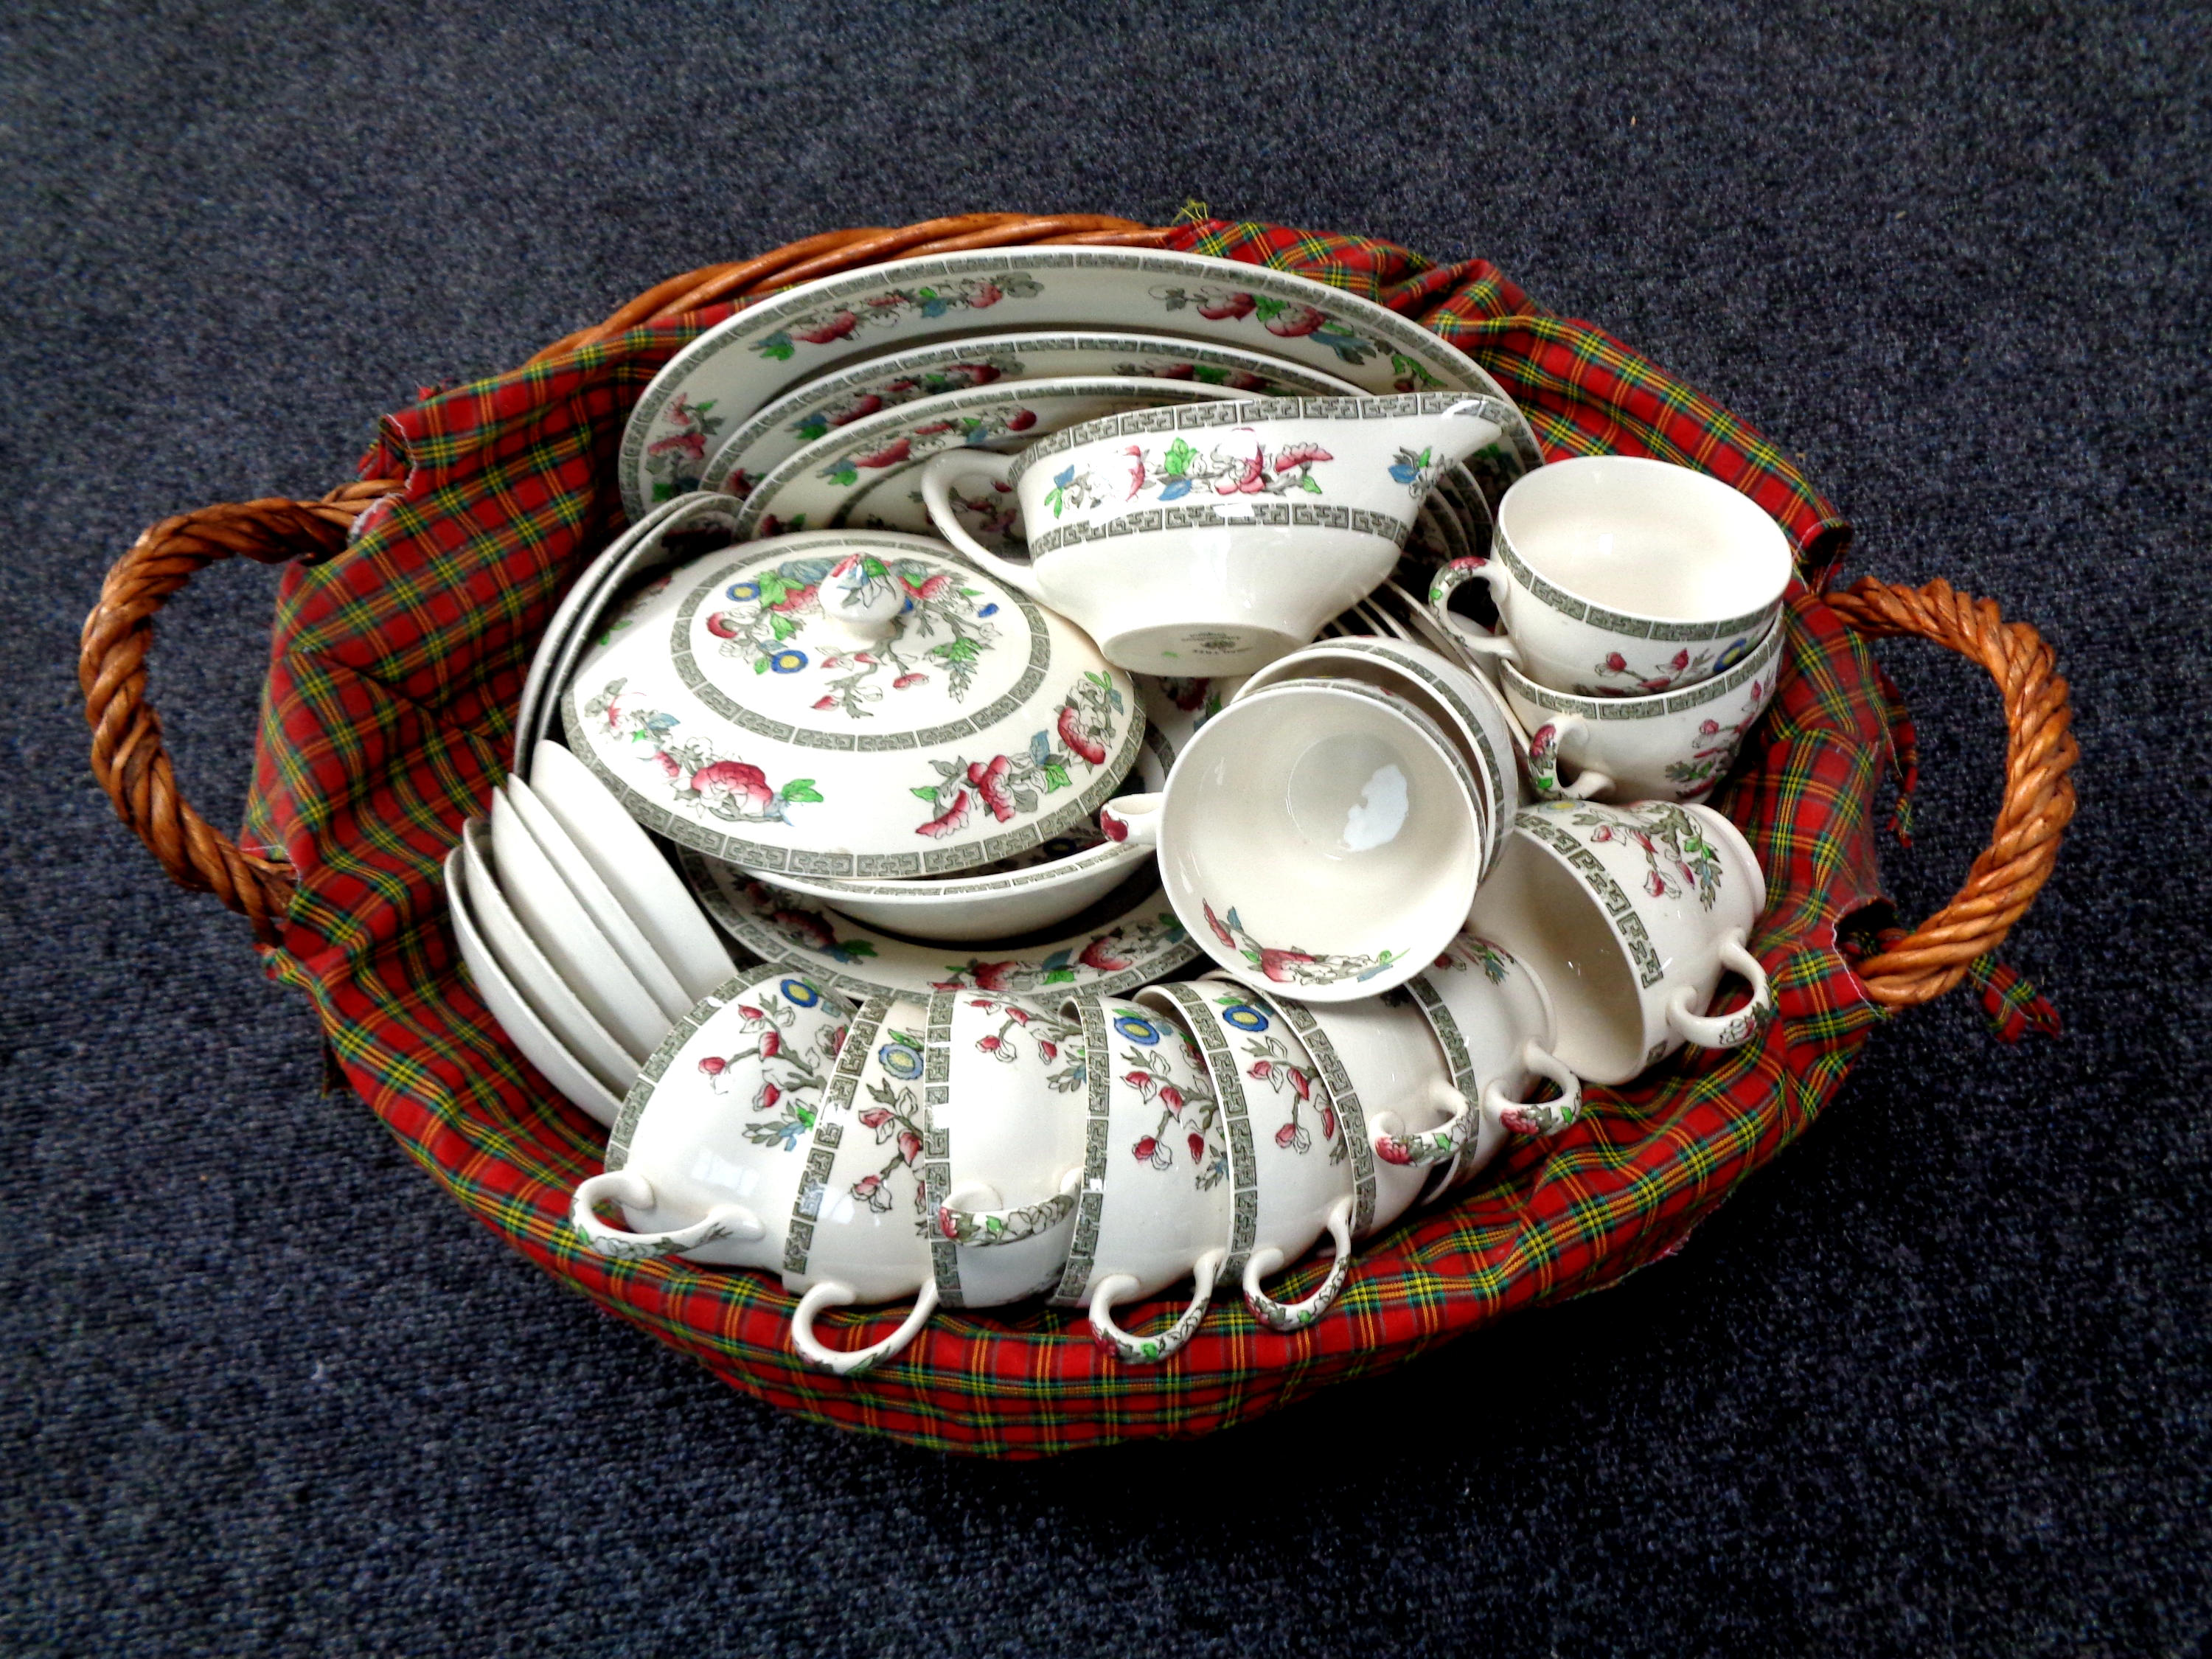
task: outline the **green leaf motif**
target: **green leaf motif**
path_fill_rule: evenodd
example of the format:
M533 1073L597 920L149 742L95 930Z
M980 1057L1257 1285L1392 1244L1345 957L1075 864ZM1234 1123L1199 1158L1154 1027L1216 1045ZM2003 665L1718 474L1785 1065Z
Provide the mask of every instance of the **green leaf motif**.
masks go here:
M1059 766L1052 765L1043 769L1047 793L1072 786L1072 780L1066 770Z
M812 779L798 779L787 783L779 793L785 801L820 803L824 797L817 790Z
M1304 492L1318 495L1323 493L1320 483L1309 473L1301 479L1299 486Z
M829 480L842 488L849 488L857 483L857 469L853 465L847 464L827 474Z
M910 792L913 795L934 805L938 797L938 790L925 787L912 787Z
M780 613L770 613L769 619L771 630L775 638L780 641L792 638L798 630L796 625L789 620L787 617Z
M1171 477L1186 476L1196 455L1196 450L1185 440L1179 435L1163 457L1161 465L1164 474Z

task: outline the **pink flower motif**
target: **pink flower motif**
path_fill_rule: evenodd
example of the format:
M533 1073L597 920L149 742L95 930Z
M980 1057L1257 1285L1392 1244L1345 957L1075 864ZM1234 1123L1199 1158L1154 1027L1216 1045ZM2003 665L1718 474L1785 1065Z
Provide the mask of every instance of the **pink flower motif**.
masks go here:
M698 1064L698 1070L709 1079L710 1086L718 1086L727 1067L727 1061L721 1057L710 1055L702 1058Z
M1333 1106L1325 1104L1322 1109L1321 1120L1324 1139L1334 1140L1337 1133L1338 1121L1336 1111Z
M1163 1106L1171 1113L1179 1116L1185 1103L1185 1097L1181 1090L1175 1085L1164 1084L1159 1088L1158 1097Z
M1249 1069L1248 1075L1257 1080L1271 1081L1275 1069L1274 1062L1265 1058L1255 1061Z
M1193 1163L1203 1164L1205 1145L1202 1135L1194 1132L1188 1134L1187 1142Z
M919 1162L924 1146L920 1135L910 1130L904 1130L897 1135L896 1146L901 1157L908 1165L914 1166Z
M816 701L811 706L815 710L826 710L836 707L836 699L832 696L825 695Z
M965 825L970 799L967 790L957 791L951 803L939 815L917 827L916 834L940 839Z
M1057 1044L1048 1039L1040 1038L1038 1042L1038 1050L1042 1058L1048 1062L1055 1060L1058 1053Z
M1229 482L1216 486L1216 494L1220 495L1262 493L1265 483L1265 471L1262 454L1256 453L1245 460L1239 474Z
M1084 731L1074 705L1067 704L1061 707L1057 721L1057 732L1068 747L1091 766L1097 766L1104 762L1107 754L1104 746Z
M757 1109L765 1111L773 1109L781 1097L781 1090L773 1083L764 1083L756 1103Z
M705 458L705 441L703 434L695 429L669 435L647 444L647 453L651 455L678 453L689 459L703 461Z
M796 329L792 331L797 338L808 343L819 345L849 337L857 326L859 319L851 311L840 311L825 322L813 327Z
M1645 890L1655 896L1663 896L1667 890L1667 884L1663 877L1656 870L1650 872L1645 878L1644 884Z
M865 1202L872 1210L880 1212L890 1209L891 1200L886 1184L879 1174L869 1173L853 1184L852 1194Z
M1501 1110L1499 1116L1500 1124L1510 1132L1527 1134L1540 1132L1540 1121L1536 1115L1524 1108L1514 1107Z
M1034 411L1024 409L1016 410L1007 420L1007 430L1015 432L1024 431L1035 425L1037 418Z
M1158 1168L1162 1162L1158 1155L1159 1150L1157 1139L1151 1136L1146 1136L1136 1142L1133 1148L1133 1154L1138 1161L1152 1164Z
M1155 1081L1151 1073L1142 1070L1133 1070L1124 1075L1122 1081L1127 1085L1139 1091L1141 1096L1148 1101L1153 1097L1157 1089Z
M764 1021L767 1016L761 1008L749 1005L739 1005L739 1012L741 1018L746 1024L750 1025Z
M1083 965L1102 972L1111 973L1121 971L1132 965L1132 959L1115 954L1112 947L1113 933L1109 933L1094 939L1086 945L1078 959Z
M1002 1006L1002 1012L1010 1018L1024 1027L1029 1024L1030 1017L1029 1011L1011 1004Z
M975 1045L978 1051L1004 1062L1011 1062L1014 1058L1013 1053L1000 1037L994 1034L979 1038Z
M1264 975L1274 982L1295 982L1294 969L1297 964L1312 963L1315 959L1310 954L1291 950L1262 947L1261 951L1261 967Z
M1412 1163L1412 1149L1401 1139L1386 1137L1378 1140L1375 1147L1376 1154L1385 1162L1396 1165L1407 1165Z
M1284 1124L1276 1133L1275 1141L1279 1148L1303 1154L1309 1150L1311 1143L1310 1133L1294 1121Z
M1296 467L1334 459L1334 455L1315 442L1291 444L1282 449L1276 459L1274 469L1279 474Z
M1624 656L1617 652L1607 653L1602 664L1603 672L1619 673L1626 672L1627 665Z
M1312 1074L1297 1067L1285 1067L1292 1088L1302 1103L1310 1099L1312 1088Z
M759 1040L759 1054L764 1060L776 1058L781 1053L782 1041L780 1032L771 1030L763 1033Z
M1014 959L997 962L976 962L971 965L971 975L976 986L981 988L996 991L1003 991L1010 988L1007 982L1022 964Z
M865 1127L873 1129L881 1128L891 1120L892 1114L887 1108L875 1107L862 1111L859 1115L858 1121Z
M689 786L693 793L703 795L723 794L744 801L757 811L763 811L778 798L769 787L762 769L740 761L726 760L712 763L693 774Z
M891 684L894 690L905 690L917 684L926 683L928 678L927 674L919 672L909 672L895 678Z
M1317 331L1328 320L1327 314L1312 306L1291 306L1267 320L1264 325L1269 332L1283 337L1302 337Z
M1241 319L1250 314L1255 309L1256 302L1253 295L1240 292L1216 297L1196 306L1199 315L1210 320L1230 319Z
M911 453L911 440L902 438L868 455L855 458L854 465L873 470L900 465L909 459Z

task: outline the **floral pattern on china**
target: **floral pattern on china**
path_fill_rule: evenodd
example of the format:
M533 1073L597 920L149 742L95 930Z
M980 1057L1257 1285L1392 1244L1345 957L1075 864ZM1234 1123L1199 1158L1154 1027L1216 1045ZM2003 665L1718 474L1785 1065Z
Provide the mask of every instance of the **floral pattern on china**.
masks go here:
M1310 952L1295 946L1273 946L1262 944L1242 924L1237 908L1231 905L1224 915L1217 914L1210 900L1200 900L1206 919L1216 938L1272 981L1289 985L1318 986L1338 983L1350 978L1363 981L1373 978L1401 960L1404 953L1387 949L1377 954L1334 954ZM1109 820L1106 826L1110 836L1115 824Z
M1254 319L1269 333L1282 338L1307 338L1332 350L1341 363L1358 368L1386 353L1394 374L1393 389L1401 392L1440 389L1443 383L1412 357L1384 347L1332 313L1316 306L1227 287L1161 285L1149 290L1169 313L1189 307L1210 320Z
M676 737L680 717L665 711L625 702L626 678L609 680L584 706L586 716L604 721L608 732L625 737L649 754L665 775L673 799L701 805L714 817L735 823L788 823L793 805L822 803L824 798L811 778L797 778L773 786L761 767L721 752L707 738Z
M1164 1171L1187 1162L1198 1190L1210 1190L1228 1177L1227 1150L1220 1134L1220 1106L1204 1080L1207 1075L1197 1048L1178 1028L1165 1026L1133 1010L1122 1009L1112 1014L1111 1034L1124 1045L1118 1057L1121 1081L1159 1110L1157 1125L1127 1147L1135 1161ZM1170 1082L1147 1053L1171 1036L1180 1043L1190 1082L1182 1086Z
M1703 908L1710 910L1719 896L1724 875L1720 856L1695 817L1678 805L1646 801L1624 808L1577 811L1571 821L1575 827L1587 829L1592 843L1631 842L1643 854L1647 867L1644 890L1654 897L1678 897L1693 892Z
M1216 996L1221 1023L1244 1036L1245 1077L1265 1085L1287 1107L1288 1119L1273 1132L1276 1146L1303 1157L1311 1150L1316 1127L1332 1164L1349 1157L1349 1145L1339 1133L1338 1113L1316 1069L1296 1063L1290 1047L1272 1032L1273 1019L1267 1012L1237 992ZM1308 1112L1314 1117L1311 1128L1305 1121Z
M896 1192L902 1184L909 1191L916 1236L927 1237L929 1228L921 1176L925 1144L926 1115L916 1086L923 1073L923 1047L920 1033L884 1030L876 1058L884 1077L868 1085L870 1104L856 1114L860 1126L872 1133L876 1146L888 1149L881 1169L860 1175L848 1188L850 1195L878 1213L887 1213L896 1205Z
M1656 665L1631 664L1620 651L1610 652L1592 668L1598 684L1574 685L1577 695L1604 697L1653 696L1665 693L1684 680L1695 681L1723 674L1749 654L1756 642L1750 637L1735 639L1716 659L1711 647L1694 653L1684 647Z
M761 1083L749 1105L754 1119L744 1126L744 1138L756 1144L793 1152L801 1136L811 1134L820 1113L823 1093L847 1032L842 1025L817 1030L811 1042L794 1047L790 1039L802 1009L813 1009L822 1000L818 989L795 976L781 981L775 991L757 994L754 1002L736 1005L742 1033L751 1039L751 1045L726 1055L710 1054L701 1057L696 1066L710 1091L720 1092L741 1060L756 1060Z
M1044 501L1056 520L1069 508L1082 510L1114 501L1133 501L1144 495L1168 504L1200 489L1218 496L1325 493L1313 469L1335 458L1319 444L1295 442L1279 447L1271 465L1264 443L1245 434L1252 449L1229 447L1239 434L1231 432L1227 441L1203 453L1180 434L1164 450L1141 445L1128 446L1127 481L1115 480L1113 490L1100 483L1089 467L1068 466L1055 475Z
M1018 755L1000 754L973 763L958 757L929 763L939 775L933 785L915 787L911 793L928 804L932 815L916 829L920 835L939 838L966 825L972 808L979 805L1001 824L1035 813L1052 793L1073 787L1077 768L1091 774L1105 763L1107 753L1103 739L1125 707L1125 699L1105 675L1087 672L1070 690L1059 708L1052 732L1038 731Z

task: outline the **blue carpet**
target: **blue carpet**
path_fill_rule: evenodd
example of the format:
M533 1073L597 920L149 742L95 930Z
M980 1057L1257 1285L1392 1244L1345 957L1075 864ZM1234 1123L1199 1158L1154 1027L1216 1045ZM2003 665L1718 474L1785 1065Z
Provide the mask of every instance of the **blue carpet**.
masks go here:
M1069 9L538 4L490 9L380 5L15 7L0 13L1 386L0 592L7 607L0 1122L14 1170L0 1245L0 1650L21 1655L896 1653L2197 1653L2212 1623L2206 854L2172 815L2207 793L2208 23L2201 8L2013 4ZM451 1206L355 1100L319 1096L317 1031L303 1004L259 979L241 922L172 890L90 783L71 663L103 568L150 520L203 502L317 493L349 474L375 416L428 383L503 368L665 275L824 228L998 205L1170 216L1192 197L1226 214L1376 233L1440 256L1489 255L1552 307L1595 319L1771 434L1857 522L1853 568L1990 593L2059 643L2082 744L2081 817L2014 953L2065 1014L2063 1038L2000 1047L1964 994L1895 1020L1813 1130L1673 1258L1607 1295L1528 1317L1215 1441L1006 1468L937 1457L779 1418L556 1288ZM273 575L222 568L165 617L152 686L189 793L225 823L242 798ZM1982 843L1998 791L2002 731L1986 680L1928 646L1885 647L1926 743L1918 847L1887 866L1908 917L1941 903Z

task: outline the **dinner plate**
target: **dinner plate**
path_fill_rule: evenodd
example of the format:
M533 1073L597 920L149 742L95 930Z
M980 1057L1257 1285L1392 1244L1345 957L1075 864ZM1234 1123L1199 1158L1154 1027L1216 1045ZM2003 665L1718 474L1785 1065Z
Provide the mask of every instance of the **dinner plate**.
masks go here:
M763 409L720 442L697 476L697 487L744 498L762 478L797 450L857 421L915 400L987 386L1075 377L1140 378L1212 385L1248 398L1357 394L1359 389L1336 375L1296 365L1270 354L1169 337L1126 332L1041 333L1021 331L892 349L797 387ZM679 467L671 483L686 476Z
M871 267L808 283L734 314L682 348L646 387L625 428L616 469L626 509L635 520L655 501L684 492L723 439L790 389L892 344L924 343L992 327L1050 331L1134 329L1252 349L1340 377L1365 392L1460 391L1491 393L1511 412L1498 441L1469 463L1486 494L1542 462L1534 434L1497 383L1464 353L1414 322L1359 296L1283 271L1192 254L1097 246L976 250Z
M990 386L922 398L845 426L789 456L754 485L738 515L738 534L749 538L842 526L852 514L855 526L918 533L932 528L915 475L924 462L944 452L964 447L998 451L1018 447L1079 422L1129 410L1238 398L1236 390L1193 382L1079 377ZM969 498L956 482L955 495L964 525L988 546L1019 542L1013 495L981 481L981 496Z
M872 929L820 904L750 878L743 872L679 848L682 872L705 910L738 945L765 961L787 963L849 996L927 996L935 990L972 988L1023 996L1055 995L1077 991L1116 995L1167 976L1193 960L1199 951L1158 889L1156 872L1148 866L1097 905L1037 940L952 945L920 943Z
M593 628L602 610L633 577L704 550L695 538L720 533L724 541L735 541L736 504L719 495L699 495L669 501L643 515L580 571L549 622L532 659L515 720L512 773L528 777L536 746L557 719L558 697L579 655L593 637Z
M497 884L536 945L596 1018L631 1052L652 1054L673 1023L623 960L533 838L504 793L494 792L491 800L493 866Z
M499 969L562 1047L619 1098L634 1081L646 1055L630 1052L589 1011L532 939L500 889L493 867L489 826L483 818L471 818L464 827L459 869L474 924Z
M450 913L461 955L483 1003L515 1047L560 1092L604 1125L612 1126L620 1114L622 1099L596 1078L557 1040L504 974L474 923L462 871L462 849L457 845L446 860L445 874Z
M531 788L579 847L696 1004L727 981L735 969L720 938L653 842L580 760L559 744L548 740L537 746Z
M690 995L579 844L522 779L510 776L499 790L593 922L672 1024L688 1015L697 999Z

